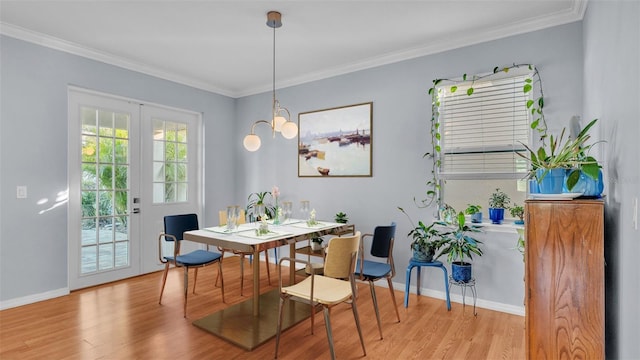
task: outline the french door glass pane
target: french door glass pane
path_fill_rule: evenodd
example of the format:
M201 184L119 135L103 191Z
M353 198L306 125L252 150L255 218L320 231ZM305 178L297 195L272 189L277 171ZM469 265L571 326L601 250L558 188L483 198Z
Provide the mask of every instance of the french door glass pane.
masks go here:
M187 171L188 165L187 161L188 157L187 145L188 137L186 123L173 122L153 119L153 135L154 139L153 146L153 179L154 183L153 190L153 199L154 203L162 203L185 202L188 200L188 184Z
M128 204L129 194L129 134L130 118L128 114L87 107L83 107L80 112L82 117L82 186L81 190L82 204L81 274L88 274L128 266L130 262L129 252L130 244L128 224L129 216Z

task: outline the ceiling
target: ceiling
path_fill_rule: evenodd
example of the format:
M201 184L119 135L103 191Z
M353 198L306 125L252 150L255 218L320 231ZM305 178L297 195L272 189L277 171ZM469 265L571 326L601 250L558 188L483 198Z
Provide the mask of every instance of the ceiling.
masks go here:
M277 88L285 87L530 31L581 20L586 8L586 0L430 0L398 1L390 0L312 1L308 0L286 1L198 1L178 0L152 1L148 0L126 1L107 0L97 1L23 1L1 0L0 5L1 30L3 34L228 96L237 97L268 91L272 88L273 30L266 25L266 13L271 10L281 11L283 26L276 31Z

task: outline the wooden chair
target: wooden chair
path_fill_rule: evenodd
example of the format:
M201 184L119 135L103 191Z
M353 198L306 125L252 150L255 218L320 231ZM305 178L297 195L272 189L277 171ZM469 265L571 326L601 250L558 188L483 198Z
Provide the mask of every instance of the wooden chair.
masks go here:
M244 268L244 259L246 255L250 257L254 254L250 252L244 252L231 249L218 247L218 250L222 253L223 257L225 252L230 252L237 255L241 256L240 263L241 278L240 281L240 290L242 296L243 292ZM219 225L222 226L226 225L227 221L227 210L219 210ZM268 281L269 285L271 285L269 259L267 250L264 251ZM241 209L239 213L237 224L245 224L246 220L245 211ZM216 285L218 280L216 279Z
M198 223L197 214L185 214L181 215L164 216L164 231L158 236L159 256L159 260L165 264L159 301L161 303L169 268L172 263L176 267L184 267L184 305L183 314L186 319L188 284L188 272L190 268L194 268L194 280L193 293L195 294L198 270L199 267L203 267L218 262L218 275L221 280L221 288L223 303L224 301L224 284L222 272L222 254L208 251L202 250L197 250L184 254L180 254L181 243L183 239L183 233L187 231L199 229ZM174 242L173 246L174 250L172 255L163 255L163 241Z
M393 260L393 249L396 225L393 221L390 226L377 226L374 230L374 234L364 234L360 243L359 259L356 266L355 276L361 280L369 283L373 303L381 340L383 337L381 323L374 283L375 281L386 278L388 283L388 286L398 322L400 322L400 318L392 283L392 279L395 275L395 268ZM365 260L364 255L364 247L365 239L369 237L372 238L370 248L370 255L376 260Z
M282 258L279 262L279 288L280 292L279 313L276 338L275 358L277 358L282 325L284 303L288 300L297 301L310 304L311 316L311 331L313 335L315 306L321 305L323 309L326 330L332 359L335 359L335 353L330 318L330 309L334 306L341 303L350 303L351 305L364 356L366 352L356 305L356 289L354 272L360 239L360 232L356 232L354 236L335 237L331 239L328 244L324 267L324 275L318 275L312 274L299 283L286 287L282 287L282 263L288 261L290 266L294 266L294 261L307 264L310 262L288 257Z

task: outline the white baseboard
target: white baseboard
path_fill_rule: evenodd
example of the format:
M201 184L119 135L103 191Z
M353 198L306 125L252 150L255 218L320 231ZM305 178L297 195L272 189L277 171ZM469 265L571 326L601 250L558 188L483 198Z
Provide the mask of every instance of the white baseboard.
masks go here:
M2 310L34 303L41 301L52 299L58 297L64 296L69 294L70 292L68 287L66 287L41 293L13 299L2 301L0 303L0 310Z
M507 313L520 316L525 316L525 310L524 306L519 306L486 300L478 298L476 303L476 307ZM446 292L425 288L421 288L421 296L426 296L439 299L446 300ZM461 295L450 292L450 301L462 304L463 300ZM468 290L465 302L467 306L469 305L473 306L473 298L470 290ZM405 292L405 284L394 283L393 283L394 290ZM387 287L385 281L376 282L376 286ZM410 294L416 294L417 292L415 286L410 286ZM400 301L404 304L404 298Z

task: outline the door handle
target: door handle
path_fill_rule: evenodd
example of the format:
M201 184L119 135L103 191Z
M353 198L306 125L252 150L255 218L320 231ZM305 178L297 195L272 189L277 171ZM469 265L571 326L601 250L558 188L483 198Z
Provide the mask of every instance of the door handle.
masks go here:
M134 208L133 210L133 214L137 214L140 213L140 209L138 208Z

